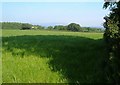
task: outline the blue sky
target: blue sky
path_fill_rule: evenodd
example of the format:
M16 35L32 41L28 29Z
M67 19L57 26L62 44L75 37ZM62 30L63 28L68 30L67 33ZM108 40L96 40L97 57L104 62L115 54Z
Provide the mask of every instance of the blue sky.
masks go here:
M103 2L6 2L2 3L2 21L19 22L25 22L33 24L37 24L46 26L51 25L66 25L73 22L76 23L80 24L82 26L98 27L102 27L103 19L104 16L108 14L108 11L103 9L102 6L103 6Z

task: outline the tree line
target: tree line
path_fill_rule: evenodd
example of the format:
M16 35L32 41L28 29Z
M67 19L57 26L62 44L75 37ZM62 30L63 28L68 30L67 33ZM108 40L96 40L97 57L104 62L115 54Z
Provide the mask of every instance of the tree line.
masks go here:
M81 32L104 32L104 30L100 28L96 28L86 27L81 27L79 24L75 23L71 23L65 26L63 25L58 25L45 27L45 26L38 25L34 25L27 23L12 22L1 22L2 26L2 29L8 29L23 30L51 30L62 31L66 31Z
M24 23L14 22L0 22L1 25L2 23L2 29L10 29L21 30L25 30L38 29L44 29L44 27L39 25L33 25L28 23Z

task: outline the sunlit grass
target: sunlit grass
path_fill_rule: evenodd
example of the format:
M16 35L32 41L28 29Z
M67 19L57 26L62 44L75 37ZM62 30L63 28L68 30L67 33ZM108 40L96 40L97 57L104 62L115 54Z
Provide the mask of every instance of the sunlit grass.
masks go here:
M104 77L103 62L105 54L104 49L104 44L102 38L102 33L90 33L70 32L49 31L44 31L24 30L3 30L3 38L2 43L3 41L2 54L2 64L3 66L2 71L3 79L2 79L4 83L95 83L104 82Z
M31 30L33 31L29 30L4 30L2 31L3 35L1 36L14 36L27 35L66 35L70 36L68 35L73 36L78 36L90 38L95 39L99 39L103 37L103 33L92 33L78 32L73 32L59 31L54 31L40 30Z
M19 82L26 83L37 83L42 82L47 83L51 82L56 83L65 82L67 81L63 79L62 75L58 72L52 72L50 69L48 64L49 58L42 58L39 56L38 56L28 55L30 56L24 55L24 57L19 57L19 55L17 56L11 56L13 55L9 52L4 52L3 50L3 61L2 59L3 65L3 84L4 82L11 83L21 83ZM39 57L41 58L38 58Z

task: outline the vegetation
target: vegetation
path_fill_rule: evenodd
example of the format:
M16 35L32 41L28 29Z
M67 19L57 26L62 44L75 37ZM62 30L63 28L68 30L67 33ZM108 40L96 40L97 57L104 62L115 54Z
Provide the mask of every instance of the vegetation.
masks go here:
M96 33L99 32L103 32L104 30L100 29L93 28L87 27L81 27L79 24L75 23L71 23L65 26L61 25L51 26L46 27L38 25L33 25L28 23L8 22L1 22L3 35L1 36L2 38L2 49L1 47L2 53L2 71L3 83L74 83L78 84L85 83L109 83L117 85L119 85L120 77L120 61L119 63L120 57L120 5L120 1L116 2L106 2L104 3L104 7L106 10L109 6L110 11L111 11L109 15L104 17L105 21L103 25L105 27L105 31L104 35L102 38L103 33ZM15 30L10 30L13 29Z
M81 31L81 29L80 25L75 23L72 23L67 26L67 30L74 31Z
M53 30L55 28L52 26L48 26L47 29L49 30Z
M99 32L97 33L102 32L103 34L104 30L105 29L96 28L86 27L82 27L81 30L83 32Z
M14 22L15 23L11 22L1 22L0 24L2 24L2 29L15 29L13 30L21 29L22 25L22 23Z
M32 25L30 24L24 23L23 25L22 23L22 28L20 29L24 30L28 30L32 28Z
M31 29L35 30L40 29L44 29L44 27L39 25L33 25L28 23L24 23L14 22L1 22L0 24L2 24L2 29L9 30L27 30L25 29L30 30Z
M51 30L62 31L66 31L81 32L104 32L104 30L99 28L95 28L85 27L80 27L80 25L75 23L70 23L69 25L65 26L61 25L51 26L46 27L39 25L33 25L28 23L24 23L10 22L2 22L2 29L9 29L7 30L11 29L18 30L16 29L20 30L18 29L25 30Z
M54 27L52 30L67 30L67 26L59 25L55 26Z
M105 28L104 38L106 42L106 46L108 54L106 61L107 63L107 68L106 66L107 72L106 70L107 78L108 82L112 82L117 85L120 83L120 1L118 2L107 2L104 4L104 8L108 8L109 6L110 11L111 11L109 15L104 17L104 20L105 18L106 22L104 22L104 26L106 29Z
M105 75L104 66L103 62L105 58L104 44L102 38L103 33L92 33L72 32L67 32L38 30L39 31L33 30L25 30L27 31L21 30L3 30L2 43L3 43L2 50L2 58L3 70L2 68L3 83L55 83L101 83L105 82L104 75Z

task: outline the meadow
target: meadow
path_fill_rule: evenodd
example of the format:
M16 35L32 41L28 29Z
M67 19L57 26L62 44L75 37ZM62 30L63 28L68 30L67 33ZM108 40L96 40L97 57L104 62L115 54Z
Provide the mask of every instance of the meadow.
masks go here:
M40 30L2 30L2 82L5 83L100 83L105 82L104 59L105 61L105 50L103 38L103 33L99 33L71 32L50 31Z

